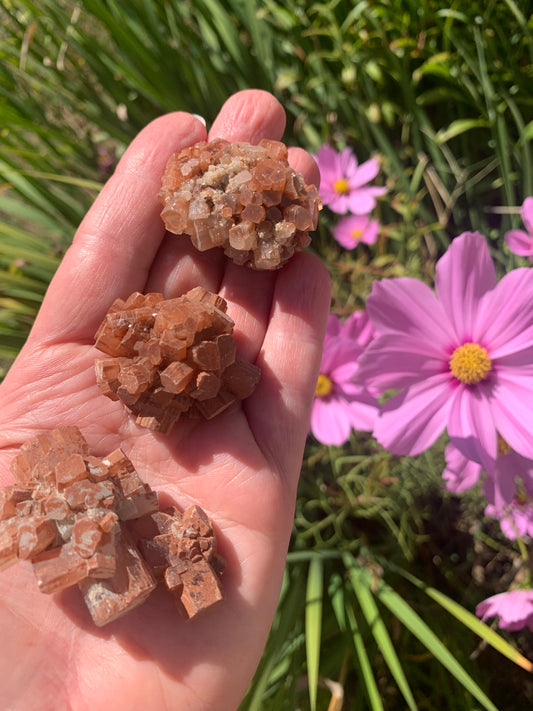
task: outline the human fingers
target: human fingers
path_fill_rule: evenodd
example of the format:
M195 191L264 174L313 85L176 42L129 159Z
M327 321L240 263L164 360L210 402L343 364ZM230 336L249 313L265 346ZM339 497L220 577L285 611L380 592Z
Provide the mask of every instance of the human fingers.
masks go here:
M213 123L209 132L209 140L216 138L224 138L231 141L247 141L253 144L257 143L263 138L270 138L276 140L280 140L285 129L286 117L283 107L271 93L262 90L248 89L236 93L227 100Z
M288 151L289 155L289 163L294 170L302 174L307 184L315 185L318 188L320 184L320 173L317 164L311 155L301 147L289 147Z
M319 371L323 342L330 305L331 291L330 278L324 265L312 254L302 253L297 255L281 270L275 286L269 323L256 363L261 369L261 379L254 393L243 405L251 428L268 461L284 477L293 494L297 483L309 423L310 411Z
M213 292L218 292L226 261L221 250L217 248L200 253L191 246L188 237L167 234L161 246L147 282L147 291L155 291L163 293L168 299L199 285ZM223 138L230 141L246 141L257 144L262 138L281 139L286 121L285 113L282 106L272 94L258 90L243 90L231 96L223 105L209 132L209 140L216 138Z
M259 272L247 269L228 263L221 285L220 293L229 303L228 313L236 323L235 336L238 343L240 356L253 362L256 358L263 342L270 316L272 305L272 297L276 281L279 275L286 267L274 272ZM294 170L301 173L306 183L318 185L319 181L319 172L315 162L309 153L300 148L289 148L289 163Z
M33 342L51 343L66 340L81 341L91 338L114 298L126 296L136 290L143 291L151 265L165 233L164 227L159 215L161 208L157 196L166 163L171 154L193 143L205 139L206 131L202 123L190 114L175 112L156 119L143 129L133 141L120 161L114 174L106 184L84 219L51 284L31 334Z

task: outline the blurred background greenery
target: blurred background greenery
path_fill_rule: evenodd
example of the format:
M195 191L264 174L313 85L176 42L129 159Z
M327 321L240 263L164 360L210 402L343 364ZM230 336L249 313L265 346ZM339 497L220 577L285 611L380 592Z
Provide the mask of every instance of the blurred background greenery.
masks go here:
M325 212L312 246L329 268L334 286L332 310L342 317L363 306L374 279L405 274L431 282L435 263L455 234L478 229L489 239L500 274L520 263L503 246L503 231L520 225L519 206L533 191L533 4L528 0L473 0L467 3L436 0L333 0L315 3L304 0L2 0L0 11L0 372L3 376L25 339L48 284L81 219L132 137L150 120L163 112L180 109L203 115L209 125L228 95L252 86L274 92L289 114L285 142L315 151L324 143L352 147L361 161L378 154L381 162L380 180L390 191L375 213L382 225L377 245L346 252L331 237L331 217ZM276 618L260 667L242 705L242 710L347 709L523 709L533 705L531 666L520 652L533 659L533 643L526 633L500 636L471 616L477 601L507 588L521 564L517 552L506 544L496 523L483 519L483 502L477 490L459 498L442 490L443 443L415 459L398 459L383 452L369 436L355 434L344 448L330 448L308 440L284 585Z

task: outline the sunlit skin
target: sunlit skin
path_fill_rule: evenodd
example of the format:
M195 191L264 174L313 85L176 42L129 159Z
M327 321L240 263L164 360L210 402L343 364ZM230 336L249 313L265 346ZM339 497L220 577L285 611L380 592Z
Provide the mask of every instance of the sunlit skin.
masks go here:
M197 502L212 518L227 567L224 577L225 600L196 621L183 622L167 592L160 588L140 607L105 628L95 628L76 588L49 597L39 592L29 563L20 563L0 573L1 707L13 711L229 711L237 708L258 663L275 612L292 523L297 483L319 369L330 298L330 282L325 268L313 255L301 253L282 269L271 273L256 272L228 263L219 250L195 253L187 239L165 234L156 197L164 168L170 154L207 137L204 125L190 114L174 113L159 118L140 132L82 223L50 287L30 337L0 389L0 486L12 483L8 465L22 442L37 434L61 425L78 425L97 457L121 446L144 480L160 493L162 504L184 507ZM170 299L198 285L221 294L228 302L228 314L234 319L239 355L262 368L261 380L253 396L211 421L180 421L166 437L139 427L120 404L103 397L95 383L93 334L113 300L135 291L157 291ZM281 139L285 124L284 110L269 93L252 90L236 94L223 106L208 135L257 143L262 137ZM320 179L313 159L301 149L290 149L290 163L311 183Z

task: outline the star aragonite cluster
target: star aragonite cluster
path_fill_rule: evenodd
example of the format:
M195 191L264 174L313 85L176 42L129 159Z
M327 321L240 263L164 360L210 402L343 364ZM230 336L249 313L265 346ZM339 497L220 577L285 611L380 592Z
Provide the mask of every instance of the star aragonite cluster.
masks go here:
M236 358L236 346L233 334L234 321L226 314L226 303L224 298L197 287L181 297L165 300L162 294L142 294L135 292L126 300L116 299L95 335L97 349L113 357L95 360L96 380L103 393L113 400L121 400L128 410L137 416L137 423L152 430L168 433L180 417L202 417L209 419L220 413L237 400L242 400L252 393L260 377L259 367Z
M173 155L168 162L159 195L163 208L161 215L168 231L189 236L195 248L202 251L221 246L225 254L237 264L260 270L271 270L279 268L291 258L294 252L310 244L309 230L316 230L321 202L315 185L306 185L303 176L289 167L287 147L281 142L264 139L257 145L241 142L231 143L223 139L216 139L211 142L201 142Z
M27 440L11 464L10 469L16 483L0 489L0 571L20 560L30 560L40 591L53 594L77 583L95 624L102 627L143 603L161 579L175 598L178 608L185 618L191 618L223 598L218 576L223 569L211 523L199 506L192 506L182 514L174 507L159 512L158 494L142 482L132 463L119 448L101 459L90 455L87 442L77 427L62 427ZM125 522L134 520L136 525L130 530Z

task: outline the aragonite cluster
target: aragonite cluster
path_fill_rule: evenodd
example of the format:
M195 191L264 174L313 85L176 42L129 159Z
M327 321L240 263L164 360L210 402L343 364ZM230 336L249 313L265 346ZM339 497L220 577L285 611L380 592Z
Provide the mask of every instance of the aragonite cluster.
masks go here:
M234 402L248 397L254 390L260 375L259 367L236 358L236 346L233 334L234 321L226 314L226 303L224 298L197 287L181 297L165 300L162 294L142 294L135 292L126 300L116 299L95 335L97 349L113 357L96 360L95 365L97 383L105 395L114 400L120 400L137 418L137 423L152 430L167 433L181 416L212 418Z
M159 198L164 206L161 215L168 231L189 236L193 245L201 251L221 246L226 255L236 263L260 270L271 270L279 268L298 250L310 244L309 231L316 229L321 204L317 189L314 185L306 185L303 177L289 166L287 147L281 142L264 139L257 145L241 142L231 143L220 138L210 142L201 142L173 155L166 166Z
M101 459L90 455L87 442L77 427L63 427L25 441L10 467L16 483L0 490L0 571L20 560L30 560L40 591L53 594L77 583L94 621L98 627L109 623L144 602L160 580L164 581L185 618L193 617L223 598L218 575L224 568L217 554L215 537L208 516L197 506L192 506L182 514L174 507L159 512L158 495L142 482L132 463L119 448ZM131 532L125 522L134 520L135 525Z

